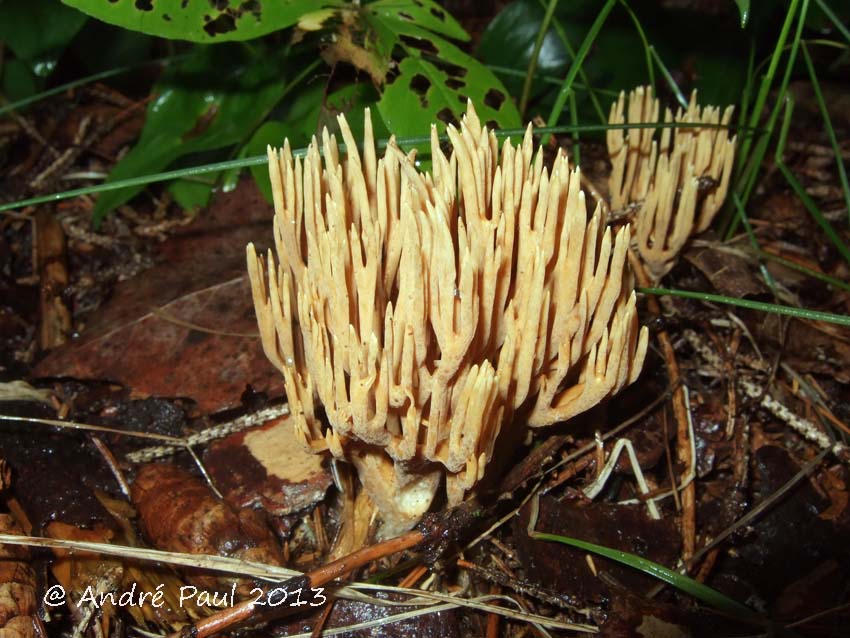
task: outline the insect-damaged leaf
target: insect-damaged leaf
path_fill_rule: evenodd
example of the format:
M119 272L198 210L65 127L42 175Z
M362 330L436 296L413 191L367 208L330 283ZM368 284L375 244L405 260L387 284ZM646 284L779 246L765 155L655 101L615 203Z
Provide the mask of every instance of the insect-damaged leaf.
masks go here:
M442 36L464 41L470 37L455 20L435 3L430 0L379 0L361 7L351 7L340 11L337 30L334 41L323 50L323 56L332 64L338 61L345 61L368 72L377 85L383 84L392 65L392 60L396 47L405 45L404 38L408 33L408 27L417 27L418 37L423 37L422 47L430 47L432 38L443 42Z
M98 19L124 28L170 39L181 39L205 43L252 39L294 25L303 15L324 7L340 6L344 3L339 0L327 0L319 3L309 0L108 0L63 0L64 3Z
M387 128L400 137L428 134L426 122L456 120L466 109L467 98L472 99L482 120L495 123L502 127L519 127L519 115L505 88L492 72L447 39L468 40L468 36L459 24L432 0L380 0L358 7L353 7L340 12L335 42L322 52L330 63L344 61L368 72L377 85L383 85L383 94L377 106Z
M446 42L443 52L448 60L457 60L459 69L466 72L455 75L438 61L430 61L420 57L409 56L402 60L399 66L399 76L385 87L378 108L387 128L401 137L427 135L428 129L422 123L429 122L459 120L466 107L467 98L471 98L483 123L494 123L501 128L517 128L521 125L518 111L500 82L487 68ZM449 56L444 50L450 46L459 56Z

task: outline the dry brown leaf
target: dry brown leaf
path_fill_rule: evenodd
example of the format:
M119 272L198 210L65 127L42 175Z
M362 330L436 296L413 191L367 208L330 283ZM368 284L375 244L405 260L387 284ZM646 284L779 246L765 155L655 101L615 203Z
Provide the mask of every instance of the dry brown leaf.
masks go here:
M129 387L136 396L188 397L196 401L202 411L209 413L236 406L248 384L258 391L280 391L282 384L279 376L263 355L256 330L250 299L250 285L244 271L244 242L266 235L271 216L256 187L244 180L238 189L218 197L208 211L160 248L161 264L117 286L111 300L97 312L81 337L51 352L34 370L36 376L108 379Z
M36 632L37 591L35 574L29 563L29 550L25 547L0 544L0 638L35 638ZM0 533L19 535L24 534L10 514L0 514Z

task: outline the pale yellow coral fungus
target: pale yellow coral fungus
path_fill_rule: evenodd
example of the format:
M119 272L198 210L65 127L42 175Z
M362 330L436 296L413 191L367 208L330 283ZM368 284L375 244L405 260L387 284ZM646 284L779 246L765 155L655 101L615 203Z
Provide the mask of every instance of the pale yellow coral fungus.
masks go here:
M638 208L634 216L634 232L638 250L652 277L657 280L669 271L679 253L690 236L707 229L726 197L733 164L736 138L729 138L728 126L734 109L728 106L721 115L719 107L698 107L695 91L686 110L679 109L675 116L666 108L663 122L694 126L661 129L660 139L656 138L657 129L651 126L609 130L607 134L608 149L612 164L609 186L612 211L623 210L633 204ZM609 121L613 124L654 124L659 122L660 106L650 87L639 87L626 96L624 92L612 106ZM701 195L700 179L704 182L706 194Z
M287 142L281 152L268 151L275 208L274 236L279 264L259 258L250 244L247 257L264 351L283 374L291 410L305 443L351 461L392 532L411 526L428 507L441 477L445 475L449 502L456 503L482 477L502 427L520 410L531 427L548 425L580 414L636 379L644 358L648 335L638 325L632 279L625 263L629 229L615 235L605 227L599 208L589 217L577 170L571 172L563 154L548 171L539 152L533 160L531 127L518 147L505 141L500 153L495 135L479 122L471 103L459 129L447 128L453 151L446 157L432 128L432 172L423 175L391 139L383 158L377 158L368 111L362 154L343 116L338 120L347 151L342 159L335 137L323 132L321 148L314 138L305 159L293 158Z

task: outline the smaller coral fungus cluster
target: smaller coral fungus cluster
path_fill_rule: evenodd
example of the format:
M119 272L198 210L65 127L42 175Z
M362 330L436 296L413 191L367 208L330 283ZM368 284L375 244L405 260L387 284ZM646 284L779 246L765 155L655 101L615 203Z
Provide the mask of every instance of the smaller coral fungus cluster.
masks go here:
M690 236L707 229L726 197L734 159L736 137L730 139L728 128L734 108L728 107L721 113L718 107L698 107L695 91L686 110L680 109L674 116L670 109L665 109L663 123L684 126L662 128L659 140L656 128L650 126L608 130L607 141L612 167L609 183L612 210L623 210L633 205L638 207L634 223L634 232L638 251L651 276L658 281L672 268L675 259ZM639 87L626 96L623 92L611 108L609 120L611 124L649 125L659 123L660 106L650 87Z

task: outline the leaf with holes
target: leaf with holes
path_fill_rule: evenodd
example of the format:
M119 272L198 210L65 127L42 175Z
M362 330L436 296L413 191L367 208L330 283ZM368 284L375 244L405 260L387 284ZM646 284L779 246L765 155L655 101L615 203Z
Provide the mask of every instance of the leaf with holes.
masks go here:
M469 36L457 21L433 0L379 0L365 6L364 9L373 21L377 20L385 24L388 31L404 33L404 27L393 26L393 22L402 25L414 25L435 34L462 41L469 41Z
M441 36L466 41L470 38L456 20L431 0L379 0L362 6L351 6L339 11L334 21L325 21L335 25L335 32L331 42L323 48L322 55L331 66L341 61L351 64L369 73L376 85L382 85L393 64L393 56L399 57L397 49L403 44L402 40L407 36L406 27L418 24L420 34L426 35L421 46L426 46L431 37L442 41Z
M329 62L345 61L367 71L378 85L385 85L377 108L388 129L401 136L427 135L428 122L457 120L466 109L467 98L472 99L482 119L505 128L519 126L519 115L505 88L492 72L446 39L468 40L468 36L459 24L432 0L379 0L368 4L341 12L335 43L324 50L323 54Z
M345 4L340 0L325 0L319 3L312 0L123 0L63 0L64 3L102 21L131 30L171 39L180 39L206 43L253 39L293 25L304 15L325 7L337 7Z
M388 83L378 104L378 109L387 128L402 137L428 135L428 123L456 121L466 110L466 98L472 99L479 116L483 122L503 128L516 128L520 126L519 114L514 104L501 84L489 70L478 62L455 49L461 55L468 58L464 61L455 56L449 57L456 64L447 64L438 60L433 62L420 57L410 56L403 59L399 65L399 74L392 83Z

